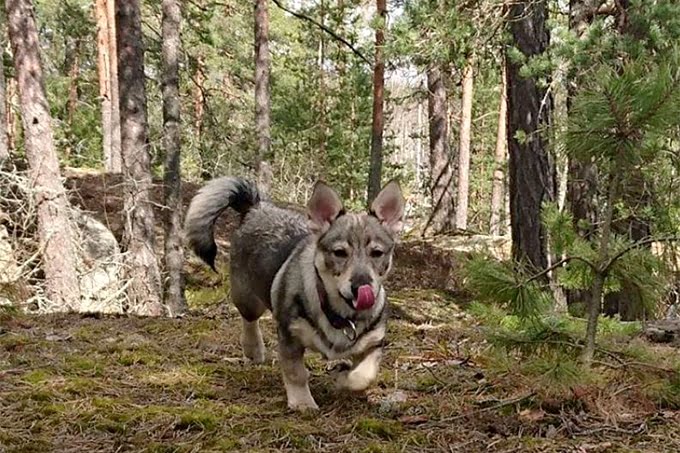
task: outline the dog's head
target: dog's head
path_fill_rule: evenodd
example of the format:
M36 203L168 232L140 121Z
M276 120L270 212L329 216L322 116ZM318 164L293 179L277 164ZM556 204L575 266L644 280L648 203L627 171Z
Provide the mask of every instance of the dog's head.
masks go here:
M314 263L329 293L336 292L350 306L355 310L369 310L373 305L383 282L390 270L396 238L402 227L405 201L402 195L400 185L395 181L390 181L376 197L368 213L346 213L341 200L335 191L323 182L317 182L308 205L309 218L312 229L317 235L317 249Z

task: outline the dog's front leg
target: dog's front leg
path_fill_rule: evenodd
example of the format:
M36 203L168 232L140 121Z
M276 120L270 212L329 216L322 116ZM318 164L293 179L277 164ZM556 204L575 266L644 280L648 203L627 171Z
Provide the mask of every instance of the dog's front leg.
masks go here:
M382 347L375 347L361 358L351 369L342 371L338 374L336 383L339 388L355 391L362 391L368 388L374 382L377 377L382 356Z
M309 373L305 367L303 359L304 353L304 347L296 343L292 344L284 341L279 337L279 359L282 371L284 383L287 395L288 407L294 410L316 410L318 407L311 394L308 383Z

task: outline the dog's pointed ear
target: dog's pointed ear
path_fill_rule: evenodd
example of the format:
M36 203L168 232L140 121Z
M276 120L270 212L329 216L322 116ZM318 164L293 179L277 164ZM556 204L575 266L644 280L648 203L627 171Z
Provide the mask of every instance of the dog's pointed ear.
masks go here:
M323 181L317 181L314 186L312 195L308 203L308 211L313 230L317 232L323 231L339 216L344 212L342 201L335 191Z
M401 188L396 180L392 180L381 190L372 203L370 209L371 214L375 216L391 233L396 235L400 232L403 225L403 220L405 204L405 200L402 194Z

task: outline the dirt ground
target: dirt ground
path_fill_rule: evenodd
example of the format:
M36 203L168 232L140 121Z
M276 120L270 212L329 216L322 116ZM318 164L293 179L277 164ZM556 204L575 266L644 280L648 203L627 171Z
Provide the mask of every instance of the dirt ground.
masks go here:
M190 300L195 310L183 319L149 319L121 316L65 315L31 316L0 310L0 452L204 452L221 451L436 452L680 452L680 412L671 404L659 404L641 396L644 388L636 376L644 370L667 374L666 363L652 358L642 363L601 356L596 378L589 385L550 389L543 378L552 371L540 369L531 380L522 374L521 356L495 356L481 325L467 309L469 297L460 291L455 257L421 242L402 244L389 286L395 314L389 325L386 355L377 385L365 394L349 394L335 390L324 362L314 355L308 355L312 391L321 409L318 413L298 414L288 411L275 353L275 337L271 318L264 319L267 364L254 366L242 361L238 339L241 324L235 310L224 302L228 291L222 278L191 261L189 268ZM74 200L109 225L117 236L121 234L120 200L116 193L116 182L108 177L70 178ZM225 246L233 217L218 223L219 243ZM678 352L670 349L662 354L669 359ZM190 195L197 188L184 185Z
M649 410L626 418L580 409L567 399L550 405L519 380L516 389L507 382L510 377L488 372L476 359L480 345L465 315L449 300L434 293L419 293L419 304L429 307L426 323L394 319L387 334L390 341L378 385L362 396L336 391L322 361L310 355L311 388L320 407L320 413L301 415L288 412L275 357L275 338L270 318L265 321L268 363L256 367L241 361L238 343L239 321L232 309L215 316L193 315L183 319L149 319L68 315L30 317L4 314L0 331L0 452L48 452L133 451L162 452L247 451L467 451L528 452L551 451L632 451L661 452L680 451L680 426L677 412Z

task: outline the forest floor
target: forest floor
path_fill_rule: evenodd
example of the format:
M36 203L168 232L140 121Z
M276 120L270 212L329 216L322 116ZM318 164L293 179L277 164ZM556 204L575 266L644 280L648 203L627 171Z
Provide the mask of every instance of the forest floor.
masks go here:
M489 332L489 322L500 326L511 319L480 310L460 288L455 255L423 242L408 241L401 245L389 288L394 314L387 333L389 342L377 385L364 394L352 395L335 390L322 360L310 353L311 389L321 411L299 415L288 410L274 350L276 341L271 316L264 319L268 361L255 367L242 360L238 339L241 325L236 311L226 302L228 291L224 255L220 256L222 276L209 272L193 260L188 264L190 314L180 320L67 314L35 316L0 311L0 452L53 452L128 451L167 452L240 451L408 451L581 452L630 451L659 452L680 451L680 380L677 373L680 355L676 349L647 343L633 326L613 321L604 323L594 370L584 371L574 364L579 344L561 337L546 338L555 348L526 351L499 347ZM116 202L95 178L77 178L78 201L101 219L107 219L117 235ZM220 224L220 244L227 250L227 233L232 223Z

